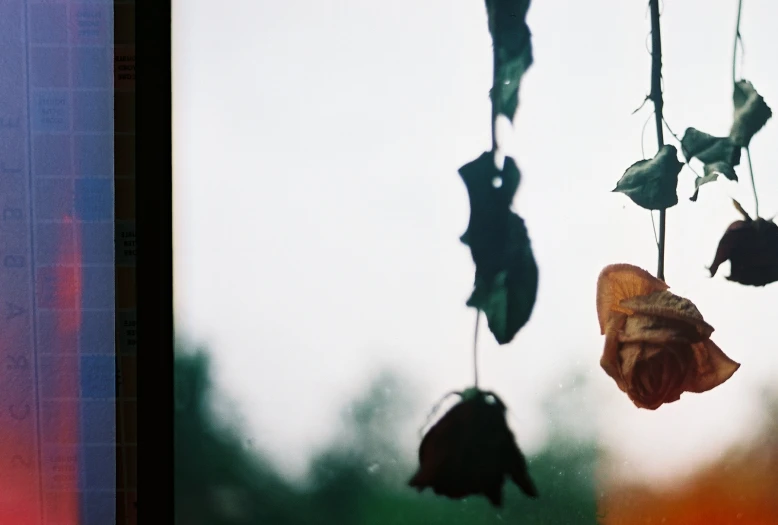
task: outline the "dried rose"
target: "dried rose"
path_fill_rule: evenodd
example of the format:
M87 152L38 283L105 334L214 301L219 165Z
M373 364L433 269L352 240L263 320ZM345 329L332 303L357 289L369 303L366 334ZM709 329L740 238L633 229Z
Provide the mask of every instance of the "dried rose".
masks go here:
M460 499L470 495L483 494L496 508L502 505L502 489L505 478L509 476L529 497L536 498L538 493L528 473L525 459L517 445L505 417L506 408L502 401L493 393L472 388L460 394L461 400L444 415L427 433L422 440L419 451L420 468L408 483L420 492L429 486L437 494L454 499Z
M642 269L628 264L616 264L605 267L599 277L597 287L597 310L601 332L606 338L600 364L606 372L639 408L654 410L663 404L677 401L683 392L703 392L713 389L731 377L740 365L727 357L719 347L709 339L714 329L706 322L693 303L668 291L668 285Z
M730 274L727 279L744 285L761 286L778 281L778 226L772 221L759 218L752 220L735 200L735 207L743 214L744 220L733 222L726 230L719 243L714 260L709 269L713 277L722 263L729 260L731 265Z

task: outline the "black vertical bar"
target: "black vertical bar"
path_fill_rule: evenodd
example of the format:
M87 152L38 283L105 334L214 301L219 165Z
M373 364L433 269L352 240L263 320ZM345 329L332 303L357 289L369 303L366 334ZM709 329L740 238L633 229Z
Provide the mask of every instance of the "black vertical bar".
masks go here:
M172 186L171 49L171 0L136 1L136 205L137 259L138 411L138 499L140 503L139 523L173 523L172 478L173 438L173 354L172 269Z

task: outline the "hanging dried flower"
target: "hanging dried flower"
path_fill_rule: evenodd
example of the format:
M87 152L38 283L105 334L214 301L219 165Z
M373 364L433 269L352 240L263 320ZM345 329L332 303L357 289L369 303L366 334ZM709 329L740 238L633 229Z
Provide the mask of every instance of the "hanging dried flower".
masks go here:
M506 477L510 477L529 497L536 498L538 493L528 473L525 458L518 447L506 421L506 407L496 394L472 388L458 394L462 399L434 425L429 430L422 440L419 451L420 468L408 484L420 492L429 486L437 494L454 499L460 499L470 495L483 494L496 508L502 505L502 488Z
M754 220L746 213L738 203L734 201L736 207L744 217L744 220L736 221L729 226L720 240L713 263L709 269L713 277L722 263L729 260L731 265L730 275L726 279L745 285L764 286L778 280L778 226L771 220L766 220L758 217Z
M728 358L710 338L714 328L706 323L693 303L668 291L668 285L642 269L628 264L616 264L605 267L599 277L597 287L597 310L601 333L606 336L601 366L638 407L653 410L665 403L677 401L683 392L706 392L728 380L741 365Z

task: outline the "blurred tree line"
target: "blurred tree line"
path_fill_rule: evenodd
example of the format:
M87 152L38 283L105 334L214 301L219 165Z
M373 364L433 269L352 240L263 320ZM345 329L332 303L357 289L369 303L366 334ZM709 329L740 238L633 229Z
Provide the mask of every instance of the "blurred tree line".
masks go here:
M183 350L178 346L175 361L175 385L174 460L176 525L449 525L517 523L539 525L581 525L598 523L594 473L597 452L594 444L560 436L553 436L547 449L538 455L528 457L532 476L540 492L540 499L533 501L525 498L513 484L506 483L504 507L498 510L491 508L484 498L470 498L456 503L428 492L420 494L405 484L418 465L408 462L396 447L398 429L389 414L398 413L391 408L406 401L392 394L399 379L388 375L380 376L367 392L353 403L347 413L344 443L335 443L313 460L308 481L303 484L290 483L280 475L266 456L249 445L250 441L239 429L214 417L211 408L212 390L207 352Z

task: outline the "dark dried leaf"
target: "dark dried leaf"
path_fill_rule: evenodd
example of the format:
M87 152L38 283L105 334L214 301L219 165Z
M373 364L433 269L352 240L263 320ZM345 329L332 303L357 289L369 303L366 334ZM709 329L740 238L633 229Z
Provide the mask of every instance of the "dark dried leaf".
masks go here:
M731 140L739 146L748 147L752 138L766 123L772 116L771 110L749 81L742 80L736 83L733 96L734 106L734 121L730 133Z
M499 344L503 345L509 343L515 335L528 321L531 316L536 299L539 276L538 268L532 252L527 230L522 219L512 212L509 217L509 228L502 269L496 273L476 271L475 288L466 305L479 309L485 313L490 330Z
M497 169L493 152L485 152L477 159L461 167L459 173L468 191L471 213L467 231L461 236L461 241L472 249L474 262L486 265L493 253L501 248L505 230L507 230L507 216L511 213L510 208L520 182L520 172L514 160L506 156L502 171ZM475 234L475 241L471 240Z
M736 166L739 164L741 155L741 147L737 145L728 137L715 137L694 128L688 128L685 133L681 142L682 150L687 162L695 157L705 164L710 164L720 162L724 162L731 166Z
M637 162L628 168L613 191L623 193L630 197L637 205L650 210L657 210L666 209L678 203L677 190L678 175L684 165L677 159L677 149L671 145L664 145L654 158Z
M704 165L704 177L697 177L695 181L695 191L693 195L690 199L692 201L696 201L698 196L700 186L716 180L719 174L723 175L728 179L734 181L739 181L733 167L725 162L722 161Z
M500 345L507 344L530 318L536 298L538 282L538 269L533 255L527 230L522 219L510 209L511 203L520 179L520 173L512 158L506 157L502 172L496 169L492 152L486 152L477 159L461 168L460 174L467 188L471 211L468 227L461 240L470 247L476 268L474 290L466 304L485 312L489 328Z
M529 0L486 0L490 32L492 36L495 67L494 84L491 91L492 101L498 114L503 114L512 121L518 104L518 92L521 79L533 61L530 30L526 22L526 17L530 2Z

